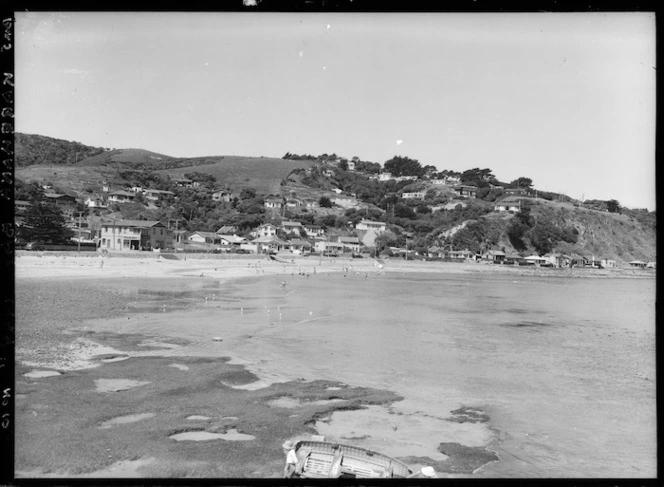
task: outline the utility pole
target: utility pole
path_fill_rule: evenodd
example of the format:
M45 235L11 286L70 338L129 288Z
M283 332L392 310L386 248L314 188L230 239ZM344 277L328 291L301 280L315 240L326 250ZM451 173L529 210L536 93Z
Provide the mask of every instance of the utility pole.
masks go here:
M78 221L78 251L80 254L81 236L81 218L82 212L78 212L79 216Z

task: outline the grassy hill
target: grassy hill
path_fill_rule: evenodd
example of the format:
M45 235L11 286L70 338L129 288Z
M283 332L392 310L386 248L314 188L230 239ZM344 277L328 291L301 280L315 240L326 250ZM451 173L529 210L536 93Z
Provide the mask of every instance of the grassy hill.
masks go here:
M26 181L36 180L42 183L51 183L62 191L72 193L101 191L102 181L108 181L111 186L124 186L125 182L119 175L120 170L147 170L175 177L183 177L185 173L198 172L209 174L215 177L220 187L226 187L239 192L242 188L251 187L261 194L279 194L281 182L293 169L310 167L314 161L298 160L288 160L266 157L216 156L188 158L177 158L141 149L107 149L88 146L78 143L33 134L15 134L16 176Z
M168 164L169 168L160 168L156 172L168 174L171 178L181 177L190 172L198 172L212 175L216 178L219 185L232 188L235 192L247 187L253 187L258 193L267 194L279 194L281 183L293 169L310 167L314 161L296 160L288 160L266 157L216 156L173 160Z
M141 149L114 149L93 156L80 161L79 165L88 167L106 165L118 163L128 165L132 167L157 165L163 162L167 162L174 159L169 156Z

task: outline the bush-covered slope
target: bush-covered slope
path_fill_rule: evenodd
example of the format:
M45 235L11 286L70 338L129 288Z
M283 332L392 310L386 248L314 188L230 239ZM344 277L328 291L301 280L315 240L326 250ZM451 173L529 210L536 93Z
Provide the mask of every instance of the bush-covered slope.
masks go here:
M34 165L71 165L90 157L105 153L106 149L98 147L92 147L80 143L38 135L28 134L16 133L14 150L15 154L15 163L17 167L24 167Z

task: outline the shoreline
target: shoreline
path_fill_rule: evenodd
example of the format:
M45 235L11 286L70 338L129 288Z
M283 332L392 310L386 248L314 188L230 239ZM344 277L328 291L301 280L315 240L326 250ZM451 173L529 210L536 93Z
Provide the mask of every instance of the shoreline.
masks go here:
M358 259L307 257L292 255L279 256L291 262L274 261L264 256L230 256L219 254L200 255L196 254L178 254L174 257L165 257L160 254L130 254L114 253L104 257L99 253L66 253L17 251L15 261L15 279L35 277L44 278L104 278L113 277L138 278L147 277L162 278L175 276L182 277L208 277L229 279L265 275L285 275L300 270L311 273L320 272L344 272L344 270L366 272L477 273L533 277L579 278L608 278L651 279L656 277L656 269L615 268L607 269L577 268L551 268L508 266L475 262L462 263L427 261L407 261L399 259L387 259L381 268L373 258Z

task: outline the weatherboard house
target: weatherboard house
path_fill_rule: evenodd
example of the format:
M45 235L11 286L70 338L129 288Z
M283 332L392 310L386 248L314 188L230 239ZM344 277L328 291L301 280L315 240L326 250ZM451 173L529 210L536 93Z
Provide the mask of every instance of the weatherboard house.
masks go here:
M174 236L173 231L167 228L160 221L128 220L117 220L109 222L103 222L101 225L101 234L100 249L123 251L136 250L148 250L172 248L174 241Z

